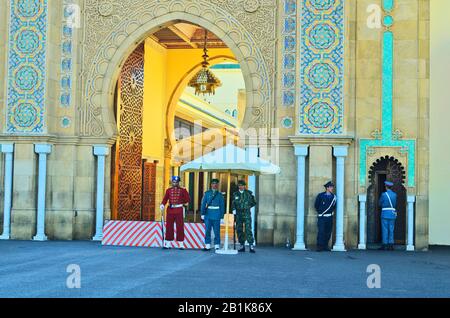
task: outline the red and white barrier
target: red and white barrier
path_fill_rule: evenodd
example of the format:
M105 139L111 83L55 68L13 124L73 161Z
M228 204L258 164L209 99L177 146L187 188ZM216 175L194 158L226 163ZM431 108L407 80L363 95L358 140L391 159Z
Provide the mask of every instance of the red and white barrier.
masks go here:
M162 241L161 222L127 221L108 221L103 228L103 234L102 245L124 246L147 247L162 247ZM185 223L184 226L185 238L184 243L184 247L188 249L200 249L204 247L205 231L205 225L201 223ZM180 246L175 240L172 246L176 248ZM175 226L175 234L176 232L176 224Z

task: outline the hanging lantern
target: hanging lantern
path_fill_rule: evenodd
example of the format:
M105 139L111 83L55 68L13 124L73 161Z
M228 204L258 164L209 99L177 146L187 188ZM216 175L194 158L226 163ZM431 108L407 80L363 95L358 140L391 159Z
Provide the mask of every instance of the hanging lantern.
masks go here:
M189 81L188 86L195 88L195 95L207 95L205 94L214 95L215 93L215 89L222 85L221 81L213 74L209 68L209 64L207 60L209 58L207 48L207 32L205 29L205 37L204 50L203 48L204 53L202 57L203 59L202 65L202 69L193 76L193 78Z

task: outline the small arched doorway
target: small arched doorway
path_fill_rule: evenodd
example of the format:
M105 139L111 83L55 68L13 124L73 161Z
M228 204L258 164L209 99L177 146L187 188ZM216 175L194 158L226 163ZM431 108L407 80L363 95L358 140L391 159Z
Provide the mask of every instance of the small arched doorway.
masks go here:
M374 162L369 171L370 185L367 192L367 244L369 249L378 247L381 243L381 209L378 204L380 196L385 190L384 183L387 179L395 183L392 190L397 194L397 210L398 214L395 226L395 244L400 245L404 245L406 241L406 204L407 192L404 186L405 178L405 170L401 163L394 157L385 156L378 159Z

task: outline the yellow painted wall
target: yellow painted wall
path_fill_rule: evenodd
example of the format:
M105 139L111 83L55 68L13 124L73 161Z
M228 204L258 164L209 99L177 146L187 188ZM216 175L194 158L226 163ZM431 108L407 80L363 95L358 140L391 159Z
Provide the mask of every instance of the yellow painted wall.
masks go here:
M166 70L167 62L167 50L152 40L148 39L145 43L144 88L143 134L143 157L154 160L159 160L163 165L164 149L165 113L167 101L167 74Z
M163 163L164 151L164 142L166 131L166 114L169 101L174 91L179 87L179 95L183 92L186 84L179 85L183 78L188 81L191 75L187 76L189 72L202 61L201 57L203 54L203 49L176 49L168 50L164 48L151 39L147 39L145 47L144 92L143 131L143 157L154 160L159 160L161 164ZM221 56L234 57L230 49L210 49L209 54L210 58ZM216 63L222 61L220 58L213 62Z
M430 181L429 188L430 192L429 209L429 236L430 244L450 245L450 209L448 187L450 176L450 121L448 115L450 108L450 84L449 80L450 68L450 0L431 0L431 18L430 22L431 40L431 60L430 65L431 95L430 116L431 120L430 127Z

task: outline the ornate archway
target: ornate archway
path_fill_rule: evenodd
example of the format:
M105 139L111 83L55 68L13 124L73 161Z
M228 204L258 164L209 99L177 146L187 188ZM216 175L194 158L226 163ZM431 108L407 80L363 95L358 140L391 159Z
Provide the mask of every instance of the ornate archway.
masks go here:
M379 198L384 189L384 181L389 180L394 182L393 190L397 195L397 207L398 215L395 227L395 244L405 244L406 238L406 202L407 192L404 186L406 176L405 169L400 161L394 157L384 156L375 161L370 168L369 173L370 186L367 191L367 244L373 246L381 242L381 210L378 204Z
M112 195L111 206L113 219L124 220L150 220L155 217L156 175L156 164L143 159L143 145L144 73L144 58L145 54L144 43L141 43L130 55L126 60L123 66L117 83L115 112L118 125L118 138L112 149L112 169L111 174L112 178L111 189ZM171 94L166 109L166 134L170 150L175 144L174 125L176 106L180 97L192 75L202 67L200 62L193 66L183 75ZM210 65L226 61L236 61L232 56L218 55L209 59ZM170 165L165 165L165 173L170 171Z
M86 78L83 88L83 102L80 108L79 130L80 136L88 136L112 138L118 134L113 109L114 86L122 65L127 57L144 38L162 26L181 20L197 24L209 30L222 39L235 55L242 68L247 92L247 109L243 126L271 128L272 114L275 52L275 45L266 39L273 32L271 38L275 40L275 10L269 6L249 6L247 1L201 1L197 0L187 1L146 1L139 4L131 0L116 0L108 1L86 0L85 41L83 72ZM239 9L239 19L235 18L233 8L236 4L243 5ZM258 18L261 26L255 26L253 18ZM252 26L250 33L246 26Z

